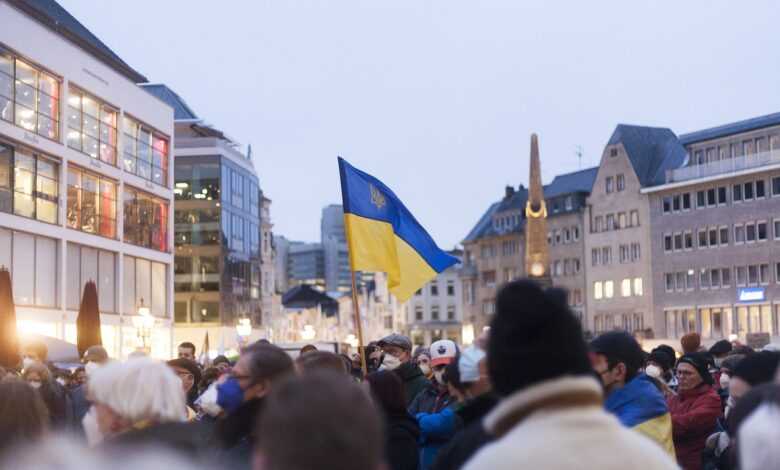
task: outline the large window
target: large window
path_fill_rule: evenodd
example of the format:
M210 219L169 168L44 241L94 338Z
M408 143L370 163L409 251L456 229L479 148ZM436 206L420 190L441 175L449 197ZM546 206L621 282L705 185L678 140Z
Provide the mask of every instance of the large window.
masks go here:
M0 211L12 213L22 216L36 219L44 222L56 224L58 220L58 205L59 189L58 185L59 169L59 163L54 160L34 154L25 150L14 149L9 146L0 144Z
M168 251L168 202L158 198L126 186L124 190L124 241L136 245L161 251Z
M117 111L99 100L71 86L69 90L67 120L68 129L67 134L67 145L72 148L116 167L117 129Z
M15 57L0 48L0 119L11 122L29 131L50 139L59 140L59 102L60 84L58 80L52 76Z
M58 303L58 281L58 246L56 240L21 232L16 232L0 228L0 265L10 269L13 285L14 302L19 305L33 305L43 307L56 307Z
M116 313L116 254L108 251L99 250L91 247L68 243L66 265L67 263L67 309L78 310L86 283L90 281L96 282L99 308L101 312Z
M124 116L124 148L123 153L124 169L142 178L156 183L167 187L169 162L169 150L168 139L155 132L148 127L131 118Z
M181 163L177 162L174 166L175 178L175 182L174 195L176 200L189 200L194 199L219 201L219 184L220 172L218 163L209 163L205 162L191 163Z
M165 264L124 255L124 314L136 314L140 306L149 307L153 316L168 317L167 300L168 294L167 271Z
M113 181L82 170L76 167L68 166L68 187L67 224L70 228L111 238L116 238L116 204L117 184Z

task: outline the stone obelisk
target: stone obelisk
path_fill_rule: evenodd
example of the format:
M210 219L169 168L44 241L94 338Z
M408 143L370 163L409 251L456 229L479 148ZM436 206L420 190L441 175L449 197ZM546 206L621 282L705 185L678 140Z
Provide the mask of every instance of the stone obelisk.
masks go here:
M552 286L549 270L549 251L546 220L547 214L541 177L540 159L538 145L538 138L536 134L531 134L531 147L528 198L525 211L526 218L525 235L525 269L527 277L536 281L545 286Z

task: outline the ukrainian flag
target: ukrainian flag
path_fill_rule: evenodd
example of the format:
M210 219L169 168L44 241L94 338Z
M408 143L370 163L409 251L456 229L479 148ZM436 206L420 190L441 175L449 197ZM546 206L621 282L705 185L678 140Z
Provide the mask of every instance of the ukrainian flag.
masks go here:
M346 235L349 247L351 270L356 271L387 272L390 290L401 303L408 299L419 289L439 273L458 262L456 258L439 249L430 236L392 191L379 180L353 167L340 157L339 163Z

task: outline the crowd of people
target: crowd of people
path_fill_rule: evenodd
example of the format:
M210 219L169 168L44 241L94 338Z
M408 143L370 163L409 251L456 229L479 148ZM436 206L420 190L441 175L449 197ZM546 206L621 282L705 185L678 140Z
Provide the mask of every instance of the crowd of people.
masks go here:
M758 352L740 343L720 340L706 350L695 332L684 336L678 345L660 345L646 352L632 335L622 331L607 332L587 342L578 320L569 310L559 290L517 280L499 290L493 323L475 343L465 348L446 338L416 349L408 337L395 333L364 347L366 371L359 355L348 356L307 346L295 356L264 340L245 346L234 360L221 356L205 365L197 362L195 345L182 342L176 359L163 362L139 354L124 361L112 360L99 344L84 353L83 367L63 371L48 362L45 344L25 343L18 370L0 370L0 468L45 468L209 468L275 470L337 469L356 470L426 470L538 468L551 469L659 469L712 470L780 468L780 449L772 445L780 422L780 387L777 376L780 353L768 347Z

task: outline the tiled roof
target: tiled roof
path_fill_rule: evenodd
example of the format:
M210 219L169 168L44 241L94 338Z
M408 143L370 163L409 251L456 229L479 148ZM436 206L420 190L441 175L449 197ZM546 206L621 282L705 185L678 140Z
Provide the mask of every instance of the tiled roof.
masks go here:
M68 12L54 0L8 0L11 4L33 17L56 32L62 35L95 56L100 60L135 83L145 83L149 81L142 75L127 64L114 52Z
M197 116L182 98L167 86L163 84L143 84L142 86L146 91L160 99L169 105L174 109L174 120L194 120L199 118Z
M767 115L756 117L723 125L697 131L682 135L678 138L683 145L688 145L694 143L724 137L730 135L754 130L772 126L780 125L780 113L775 113Z
M626 151L641 185L645 187L664 183L666 170L680 167L685 160L686 151L676 136L670 129L631 125L618 124L607 145L622 143Z
M560 195L581 192L590 193L598 171L598 167L593 167L578 171L556 176L553 181L544 187L544 194L545 198L555 197Z

